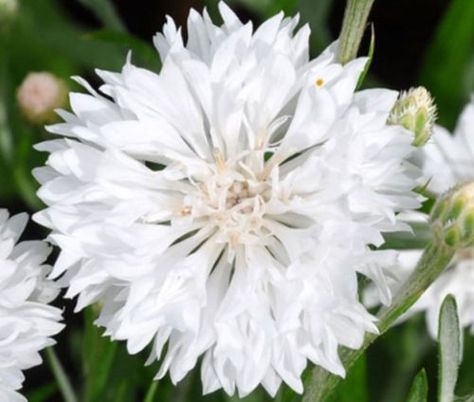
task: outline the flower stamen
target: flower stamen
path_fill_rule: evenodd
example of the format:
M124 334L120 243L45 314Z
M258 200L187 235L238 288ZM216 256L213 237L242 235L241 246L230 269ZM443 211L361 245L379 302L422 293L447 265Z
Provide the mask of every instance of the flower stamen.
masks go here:
M215 160L217 173L223 173L227 168L226 162L223 154L221 150L217 148L214 148L213 153L214 158Z
M316 87L321 88L324 84L325 83L324 79L320 78L317 78L315 81L315 83Z

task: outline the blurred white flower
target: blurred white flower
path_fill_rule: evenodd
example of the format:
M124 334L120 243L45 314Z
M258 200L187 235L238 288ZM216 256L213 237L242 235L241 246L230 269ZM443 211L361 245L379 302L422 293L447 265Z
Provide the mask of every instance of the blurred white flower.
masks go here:
M460 116L452 136L444 127L436 126L432 141L424 148L423 169L429 182L428 188L432 191L439 194L448 190L458 183L474 180L474 97L465 108ZM469 248L458 252L448 268L428 290L412 309L413 313L419 311L426 311L428 327L431 334L436 337L437 333L439 309L446 295L451 294L455 296L458 306L458 312L461 326L469 328L474 335L474 249ZM416 265L417 254L412 251L411 268Z
M429 182L429 190L439 194L448 190L456 184L462 182L474 180L474 96L471 101L464 109L460 116L455 129L452 135L444 128L440 126L435 126L434 134L431 141L424 147L423 170Z
M54 299L58 292L57 287L54 283L45 279L46 274L50 272L50 267L42 265L49 254L50 250L49 246L41 241L25 241L17 244L18 239L23 231L28 219L26 214L17 215L10 218L6 210L0 208L0 400L11 402L27 400L15 391L21 388L24 378L22 371L41 363L40 350L55 343L50 337L56 334L62 329L63 325L59 323L61 316L60 310L47 304Z
M24 115L30 122L38 124L51 123L57 120L56 118L55 109L66 106L67 100L67 87L63 80L60 79L48 72L34 72L28 74L20 86L17 91L17 99L20 109Z
M429 288L409 311L400 321L402 321L420 312L425 312L428 330L432 337L436 339L438 331L439 311L444 299L448 294L452 294L456 299L460 324L461 328L469 328L471 333L474 334L474 251L470 249L466 249L457 253L455 257L447 269ZM400 262L403 272L402 277L408 277L408 274L412 271L422 254L422 250L412 250L401 253L400 258Z
M458 183L474 180L474 98L463 110L452 136L446 129L435 125L434 133L431 140L423 147L421 161L428 185L428 189L437 195L443 193ZM428 330L433 337L437 338L439 310L444 299L449 294L455 295L458 306L458 312L461 326L469 328L474 335L474 248L462 249L457 253L447 269L423 295L418 301L400 321L404 320L421 311L426 312ZM401 251L399 265L399 281L389 283L394 291L406 280L416 265L422 253L422 250ZM365 296L366 305L373 305L377 303L375 288L371 288ZM421 223L427 223L427 216L417 214L410 216L409 221Z
M121 73L96 71L105 83L97 94L84 80L76 78L91 94L70 94L73 113L60 112L65 122L48 128L52 132L68 137L37 145L37 149L51 153L46 166L34 171L42 186L38 194L49 207L34 216L38 222L52 229L50 240L62 249L52 275L69 287L67 297L79 295L77 310L98 301L104 306L97 321L113 339L126 340L129 352L136 353L152 342L150 361L160 359L165 343L167 347L158 378L169 372L173 382L179 382L203 355L201 370L204 393L222 388L231 395L237 390L242 397L261 384L274 396L282 380L299 393L303 390L301 375L309 360L340 376L345 372L338 355L338 345L360 348L366 331L376 332L375 320L358 300L357 272L375 279L385 302L391 302L385 274L395 259L393 251L373 252L369 247L383 244L382 232L405 229L397 217L397 211L419 207L419 200L412 190L418 172L404 160L411 152L413 136L404 128L385 124L398 93L380 89L353 93L367 59L358 59L343 66L335 62L336 43L314 60L308 60L308 25L293 34L299 19L276 15L254 31L251 23L243 24L225 4L219 4L224 25L214 26L206 12L201 15L192 10L188 20L188 41L186 45L171 18L154 40L164 66L159 74L133 66L129 59Z

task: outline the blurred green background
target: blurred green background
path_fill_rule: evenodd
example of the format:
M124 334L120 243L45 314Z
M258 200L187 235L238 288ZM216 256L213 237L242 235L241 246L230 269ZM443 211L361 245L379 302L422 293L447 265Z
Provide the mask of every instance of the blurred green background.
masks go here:
M190 7L200 10L207 5L212 16L216 18L216 1L176 0L0 0L0 207L7 207L13 212L25 210L32 212L42 207L35 194L37 186L31 175L31 169L42 164L44 156L33 150L32 144L53 137L38 124L30 123L20 111L16 94L20 85L29 72L47 71L65 80L71 90L80 90L68 77L79 74L97 86L94 68L119 70L123 64L127 50L132 49L134 63L158 71L160 63L151 43L151 36L161 28L167 13L183 26ZM374 24L376 36L375 56L366 86L381 85L396 89L404 89L421 84L426 86L435 97L439 108L439 122L449 128L453 127L460 111L474 89L474 0L376 0L369 20ZM58 305L65 305L65 316L70 325L58 338L58 353L83 401L135 402L144 400L158 366L142 367L147 355L128 356L123 344L109 343L92 324L95 313L91 308L81 315L72 315L72 302L59 300ZM367 357L358 363L334 397L335 402L393 402L404 401L412 379L421 366L425 366L428 372L431 390L435 390L437 360L435 343L428 337L422 316L392 330L372 347ZM314 56L337 37L345 4L344 0L234 0L228 2L244 21L250 19L257 24L281 9L288 14L300 13L302 22L308 22L312 27L311 50ZM156 390L152 389L148 401L180 402L189 401L223 402L239 400L220 392L201 398L199 370L195 370L176 388L166 379L161 381ZM31 402L62 401L47 364L28 371L24 390ZM459 396L474 392L474 336L465 334L465 355L458 387ZM260 389L244 400L248 402L262 402L270 399ZM296 395L284 388L277 397L280 402L298 400ZM31 223L27 237L37 237L46 234ZM361 54L367 51L369 38L365 38ZM430 400L434 400L435 393L430 391Z

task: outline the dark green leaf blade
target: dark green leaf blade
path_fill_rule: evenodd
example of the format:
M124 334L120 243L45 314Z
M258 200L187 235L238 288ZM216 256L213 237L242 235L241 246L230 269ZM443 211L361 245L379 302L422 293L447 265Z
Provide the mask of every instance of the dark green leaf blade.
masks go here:
M375 31L374 26L375 25L371 24L371 35L369 48L368 55L368 59L364 68L359 78L357 85L357 89L359 89L362 85L363 84L368 73L373 60L375 48Z
M347 374L347 376L343 382L337 387L333 396L330 400L330 402L369 402L367 384L367 365L366 356L362 355L357 361Z
M427 377L425 369L422 369L416 376L410 389L408 397L407 402L426 402L428 395L428 384Z

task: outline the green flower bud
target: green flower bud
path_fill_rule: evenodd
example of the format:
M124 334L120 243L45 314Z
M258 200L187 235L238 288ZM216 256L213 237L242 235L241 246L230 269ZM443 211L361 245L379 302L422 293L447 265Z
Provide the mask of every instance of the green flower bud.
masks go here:
M446 245L450 247L461 248L474 246L474 182L458 186L448 192L439 199L432 210L431 219L435 234L438 239L442 239Z
M388 124L400 125L414 133L414 137L413 146L421 147L428 141L432 134L434 123L436 119L437 112L431 94L423 87L412 88L408 91L401 92L398 99L393 108L388 119Z
M20 109L27 120L31 123L41 125L55 122L57 119L55 109L67 106L67 100L68 88L64 81L50 73L46 72L35 72L28 74L20 86L17 91L17 99Z

